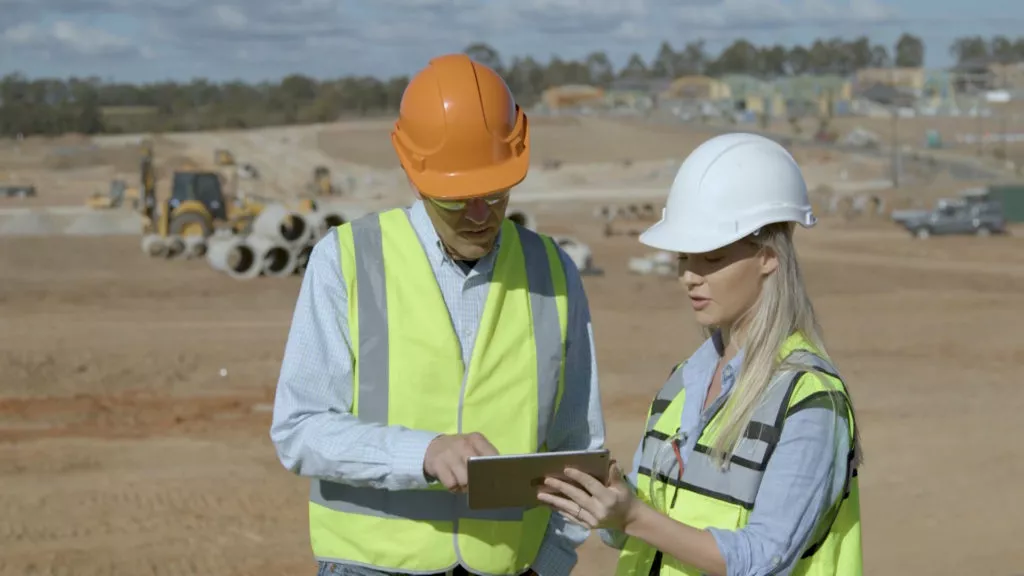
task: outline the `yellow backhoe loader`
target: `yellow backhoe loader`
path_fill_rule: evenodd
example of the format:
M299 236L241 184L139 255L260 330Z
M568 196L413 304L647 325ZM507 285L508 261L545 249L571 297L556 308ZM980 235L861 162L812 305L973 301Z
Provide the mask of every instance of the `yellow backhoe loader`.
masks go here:
M221 224L230 227L234 233L248 233L254 220L263 209L263 203L237 197L235 193L237 178L234 172L234 160L228 151L220 150L215 153L214 162L221 170L206 169L193 162L187 162L177 167L171 174L169 195L162 199L157 199L157 181L154 168L152 147L145 147L141 167L142 193L143 201L142 212L147 222L144 234L156 234L163 237L172 236L189 237L194 236L209 237Z
M146 217L149 223L146 232L166 236L188 237L193 236L210 237L220 224L229 226L235 234L248 234L255 219L263 209L263 203L241 198L231 198L225 193L221 174L209 171L187 169L175 171L172 175L170 195L159 203L154 215Z

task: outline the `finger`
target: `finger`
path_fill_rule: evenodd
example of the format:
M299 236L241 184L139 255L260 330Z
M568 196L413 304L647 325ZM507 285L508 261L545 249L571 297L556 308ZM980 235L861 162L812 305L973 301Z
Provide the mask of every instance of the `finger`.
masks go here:
M562 513L562 515L566 522L579 526L586 529L594 529L597 527L595 525L591 525L590 523L583 520L572 517Z
M596 495L606 491L606 488L604 484L592 476L573 468L566 468L565 471L566 476L577 482L591 494Z
M619 467L617 463L614 462L609 472L609 476L607 485L609 488L614 487L621 487L630 488L624 471Z
M493 445L486 437L478 433L472 433L469 437L471 443L476 451L477 455L484 456L494 456L499 454L498 450Z
M468 469L465 463L466 462L459 461L452 463L451 470L458 486L464 488L468 486Z
M621 480L624 475L616 460L612 460L609 469L608 481L607 485L610 486L614 483Z
M545 484L550 487L554 488L573 501L582 505L591 499L591 495L585 491L569 483L557 478L550 477L545 480Z
M553 494L547 493L539 493L537 496L538 500L548 505L554 509L563 513L569 516L574 516L576 511L579 507L577 503L567 498Z
M568 520L570 521L591 529L595 529L600 526L601 522L594 513L582 506L577 516Z
M453 490L457 485L457 479L448 466L442 464L437 471L437 479L447 490Z
M538 495L538 500L547 504L562 515L569 522L588 528L596 528L599 524L597 517L592 512L570 500L556 495L543 493Z

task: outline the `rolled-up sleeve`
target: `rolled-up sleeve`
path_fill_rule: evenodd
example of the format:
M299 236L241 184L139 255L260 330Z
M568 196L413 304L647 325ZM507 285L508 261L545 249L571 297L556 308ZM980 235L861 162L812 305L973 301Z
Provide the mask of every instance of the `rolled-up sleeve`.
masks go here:
M768 463L748 522L743 528L734 531L709 528L726 563L728 576L788 576L808 545L820 520L827 515L844 490L850 441L846 416L825 408L807 408L790 414L787 418L776 449Z
M568 306L567 327L567 342L564 393L547 438L548 447L553 451L594 449L603 448L605 441L605 429L600 394L592 325L588 302L578 270L566 254L558 250L566 273ZM531 569L541 576L568 576L577 562L577 549L589 536L589 530L565 520L561 514L554 512L551 516L544 539Z
M628 537L623 531L614 529L599 529L598 533L602 541L608 546L620 550L624 547ZM642 457L643 441L641 440L634 453L631 470L626 474L626 480L628 484L636 494L638 487L639 468Z
M352 360L347 320L348 300L339 258L336 231L322 238L312 250L299 293L286 346L275 398L270 436L282 465L295 474L358 486L395 490L426 488L429 484L423 473L423 461L427 447L437 433L362 422L351 413L353 392Z

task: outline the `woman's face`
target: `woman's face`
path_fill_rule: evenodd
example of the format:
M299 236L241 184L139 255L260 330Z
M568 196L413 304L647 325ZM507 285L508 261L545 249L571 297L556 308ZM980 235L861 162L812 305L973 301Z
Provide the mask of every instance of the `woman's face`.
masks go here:
M763 249L749 239L744 239L712 252L697 254L680 253L679 258L679 279L687 292L698 322L705 327L730 327L757 302L764 279L778 268L777 256L770 249Z

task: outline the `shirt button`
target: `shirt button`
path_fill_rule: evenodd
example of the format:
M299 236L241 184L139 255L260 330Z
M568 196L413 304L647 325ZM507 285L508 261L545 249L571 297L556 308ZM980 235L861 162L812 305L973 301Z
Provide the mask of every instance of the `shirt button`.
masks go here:
M781 558L777 555L772 557L772 565L773 567L777 567L781 562Z

